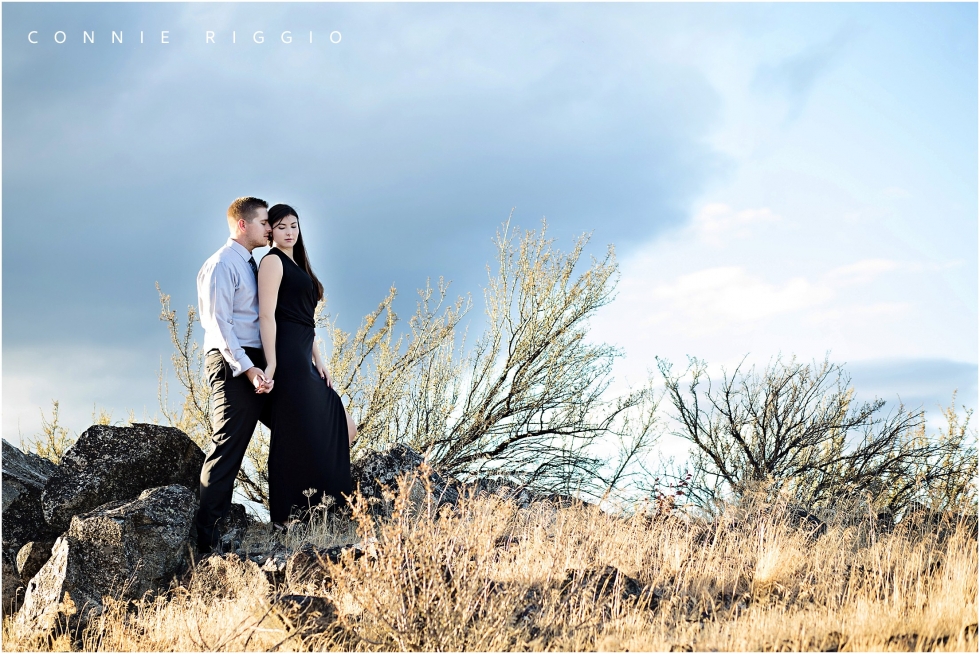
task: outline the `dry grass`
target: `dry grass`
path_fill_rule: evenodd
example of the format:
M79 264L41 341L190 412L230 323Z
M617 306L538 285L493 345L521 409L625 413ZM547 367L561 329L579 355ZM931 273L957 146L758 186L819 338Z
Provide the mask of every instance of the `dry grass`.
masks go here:
M165 595L128 605L110 602L107 611L82 632L49 639L19 635L10 619L3 621L3 647L9 650L70 649L125 651L458 650L707 650L976 651L978 544L963 528L925 533L902 530L880 535L868 521L839 519L819 538L792 526L781 506L732 507L717 521L615 517L586 506L559 508L543 503L524 510L497 498L470 499L434 520L423 507L413 506L404 492L391 521L375 522L359 502L352 522L322 521L288 535L292 545L309 541L323 547L359 538L368 555L323 562L324 574L317 583L284 582L274 590L256 567L230 565L222 590L209 587L201 570ZM320 592L330 599L340 618L335 623L306 621L270 603L273 594Z

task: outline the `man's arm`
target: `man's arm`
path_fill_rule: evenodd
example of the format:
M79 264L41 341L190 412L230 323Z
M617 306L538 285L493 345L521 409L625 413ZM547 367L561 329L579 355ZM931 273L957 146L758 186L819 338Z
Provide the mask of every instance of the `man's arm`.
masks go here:
M234 283L229 266L219 261L209 270L202 271L204 278L199 288L201 295L201 322L205 330L218 335L221 342L219 350L223 357L228 362L235 377L254 367L254 365L241 346L233 329L233 305Z

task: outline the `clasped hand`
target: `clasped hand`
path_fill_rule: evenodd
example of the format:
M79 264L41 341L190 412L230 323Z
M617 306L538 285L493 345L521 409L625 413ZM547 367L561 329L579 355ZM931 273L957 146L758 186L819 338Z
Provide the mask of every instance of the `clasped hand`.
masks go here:
M274 382L272 378L271 372L263 372L259 367L254 367L249 369L246 373L250 381L256 389L256 393L269 393L273 388Z

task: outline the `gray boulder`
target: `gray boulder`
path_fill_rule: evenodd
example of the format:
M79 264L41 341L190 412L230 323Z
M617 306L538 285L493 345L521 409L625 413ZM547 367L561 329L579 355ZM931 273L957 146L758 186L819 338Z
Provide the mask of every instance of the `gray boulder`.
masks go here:
M415 480L410 490L410 501L415 510L421 510L429 498L426 489L427 483L431 488L432 508L437 509L446 504L456 505L460 496L453 486L437 472L423 463L425 459L417 452L404 444L397 444L386 450L370 452L352 464L352 477L355 489L359 488L361 493L372 502L372 511L377 514L389 513L392 506L383 500L384 490L397 491L399 477L406 474L414 476Z
M463 496L476 497L496 496L506 501L513 502L519 509L528 509L534 502L543 500L545 496L540 496L525 486L505 478L477 478L471 482L459 484L460 491Z
M3 553L10 562L14 560L21 547L29 541L54 535L44 518L41 501L42 492L49 479L58 468L55 464L35 454L24 452L3 439L2 444L2 537Z
M182 563L189 544L189 536L197 505L194 493L180 484L145 490L136 500L111 502L88 513L74 517L67 532L55 542L50 558L28 584L23 606L17 618L22 625L48 631L56 624L63 600L70 599L78 614L72 618L82 625L91 615L101 613L104 597L111 596L121 599L136 599L167 584Z
M130 427L95 425L86 430L64 455L58 468L48 479L41 496L41 503L47 523L59 531L67 529L73 516L90 511L108 502L129 500L138 496L144 489L177 484L198 492L200 472L205 458L203 451L185 434L176 428L149 424L137 423Z
M50 557L54 545L55 539L43 539L45 540L32 541L27 543L18 551L16 559L16 568L22 582L26 584L33 578Z

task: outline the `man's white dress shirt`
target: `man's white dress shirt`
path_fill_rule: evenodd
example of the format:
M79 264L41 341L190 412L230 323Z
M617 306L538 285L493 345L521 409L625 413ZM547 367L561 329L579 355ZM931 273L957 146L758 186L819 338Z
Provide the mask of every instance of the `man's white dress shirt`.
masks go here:
M244 246L229 238L225 245L221 248L204 263L197 277L197 285L200 319L205 331L204 352L216 348L229 364L235 377L254 366L243 347L261 348L261 340L259 327L257 281L254 272L248 262L252 255Z

